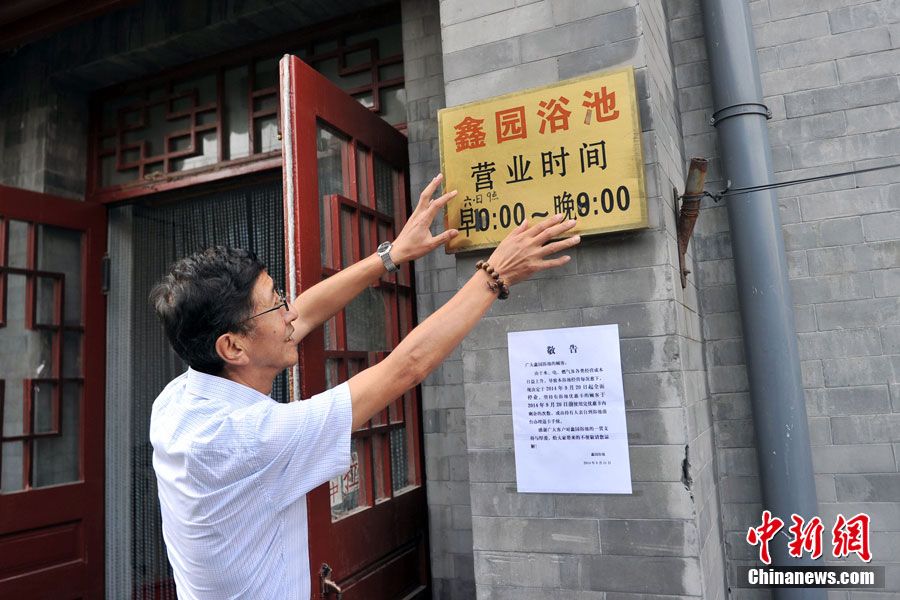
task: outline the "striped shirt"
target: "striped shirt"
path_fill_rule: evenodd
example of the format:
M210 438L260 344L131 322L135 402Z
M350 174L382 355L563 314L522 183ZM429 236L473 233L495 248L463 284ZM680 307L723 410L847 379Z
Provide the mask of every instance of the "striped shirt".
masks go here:
M223 600L227 598L308 600L310 596L306 493L349 469L352 413L349 386L345 383L306 401L282 404L244 385L190 369L168 385L153 403L150 432L163 524L163 533L180 600Z

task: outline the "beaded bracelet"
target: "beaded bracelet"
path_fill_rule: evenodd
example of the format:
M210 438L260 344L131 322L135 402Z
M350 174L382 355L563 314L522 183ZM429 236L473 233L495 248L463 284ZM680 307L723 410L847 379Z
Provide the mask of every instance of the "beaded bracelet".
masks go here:
M490 266L487 261L479 260L475 266L476 270L484 269L485 271L493 280L492 282L488 282L488 287L494 292L499 292L498 299L503 300L508 299L510 292L509 287L503 280L499 273Z

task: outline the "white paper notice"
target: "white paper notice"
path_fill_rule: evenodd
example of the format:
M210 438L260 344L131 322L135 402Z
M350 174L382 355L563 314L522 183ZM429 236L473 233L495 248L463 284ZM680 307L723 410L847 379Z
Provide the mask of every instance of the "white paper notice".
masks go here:
M516 332L508 333L509 360L518 492L631 494L632 490L619 343L618 325L610 325Z

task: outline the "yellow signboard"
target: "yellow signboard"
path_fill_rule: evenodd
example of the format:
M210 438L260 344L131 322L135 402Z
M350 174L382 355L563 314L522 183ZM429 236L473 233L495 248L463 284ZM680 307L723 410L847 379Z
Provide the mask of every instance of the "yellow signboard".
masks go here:
M438 114L444 191L458 189L458 195L445 207L444 228L456 228L461 233L448 244L448 253L496 246L523 220L538 221L560 212L579 222L567 235L597 233L647 227L647 210L639 112L632 67L600 73L441 110Z

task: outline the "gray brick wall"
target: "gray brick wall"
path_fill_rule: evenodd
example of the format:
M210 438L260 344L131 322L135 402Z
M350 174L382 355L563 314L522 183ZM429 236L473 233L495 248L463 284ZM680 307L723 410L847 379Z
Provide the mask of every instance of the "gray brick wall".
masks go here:
M872 564L887 564L888 595L830 592L829 599L893 597L900 588L900 562L893 548L900 536L900 515L896 513L898 402L896 398L900 369L896 331L900 312L900 184L900 169L832 179L778 191L789 265L820 511L828 535L836 514L868 513L872 518L872 549L882 549ZM900 161L900 84L898 71L900 4L894 0L863 2L852 0L754 0L750 2L765 100L774 115L768 126L778 182ZM725 204L705 203L692 241L713 410L717 464L721 478L721 505L729 578L735 565L758 557L744 540L747 528L759 524L761 509L754 442ZM713 128L707 124L713 106L700 17L700 0L669 1L669 18L686 154L711 158L707 189L715 191L724 187ZM769 593L732 589L732 598L769 598Z
M472 525L469 486L470 469L467 454L467 440L461 352L457 349L421 386L426 479L429 520L430 563L434 599L472 598L475 594ZM439 6L435 0L402 0L401 10L410 156L410 189L414 202L423 188L440 170L438 142L437 111L445 106ZM457 289L455 257L440 249L415 263L418 318L420 322L447 301ZM433 229L436 234L443 229L439 221Z
M447 102L450 106L628 64L635 65L642 120L650 226L647 230L585 239L564 268L516 286L509 301L496 303L480 325L463 341L461 353L477 598L646 598L648 594L717 598L725 596L711 408L708 401L697 288L680 289L672 187L683 187L684 160L680 140L680 123L665 6L658 0L497 2L490 4L468 0L445 0L440 4ZM619 322L634 488L633 496L517 494L506 348L507 331L607 323ZM457 284L469 279L475 261L487 252L457 256Z

